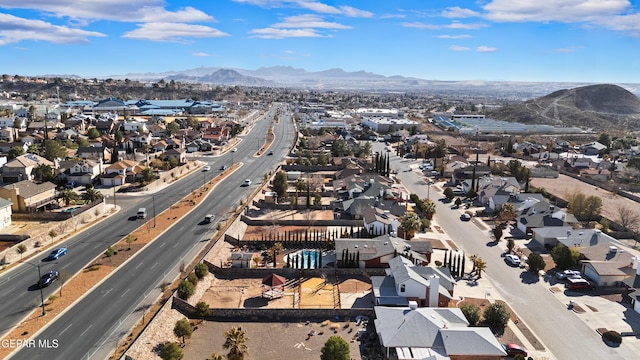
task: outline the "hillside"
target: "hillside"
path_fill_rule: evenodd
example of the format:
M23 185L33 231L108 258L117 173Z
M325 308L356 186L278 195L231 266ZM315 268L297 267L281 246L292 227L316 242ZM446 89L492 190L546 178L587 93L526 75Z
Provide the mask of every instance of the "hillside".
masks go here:
M556 91L548 95L523 102L518 104L508 105L486 113L487 117L501 120L531 124L546 124L560 126L575 126L583 128L591 128L597 131L617 130L622 131L639 128L640 122L640 98L620 86L607 84L599 84Z

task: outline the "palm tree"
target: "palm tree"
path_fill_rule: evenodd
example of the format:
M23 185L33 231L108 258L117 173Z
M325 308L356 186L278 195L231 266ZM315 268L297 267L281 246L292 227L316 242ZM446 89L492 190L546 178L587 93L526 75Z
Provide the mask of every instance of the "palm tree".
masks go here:
M63 199L65 206L69 206L71 202L77 200L79 195L70 189L66 189L60 193L59 198Z
M225 342L223 345L224 349L229 349L229 353L227 356L228 360L243 360L248 351L246 343L247 339L243 330L239 327L234 327L229 330L225 332Z
M469 260L471 261L473 266L471 271L472 273L476 271L476 264L478 259L480 259L478 255L477 254L473 254L469 256Z
M421 225L421 221L419 217L416 213L412 212L408 212L400 217L400 223L405 232L412 238L416 230L420 229Z
M216 353L212 353L211 357L210 355L210 360L223 360L225 359L224 355L221 355Z
M84 198L89 201L92 202L103 198L103 194L98 191L91 185L87 185L85 191Z
M476 270L476 272L479 280L481 277L481 272L485 270L487 266L486 262L485 262L480 258L479 257L475 263L474 263Z

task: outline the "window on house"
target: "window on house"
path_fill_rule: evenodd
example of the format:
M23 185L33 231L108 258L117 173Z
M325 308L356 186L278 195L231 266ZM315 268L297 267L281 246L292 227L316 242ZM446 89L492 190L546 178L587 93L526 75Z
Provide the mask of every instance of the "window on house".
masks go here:
M401 284L400 287L400 292L403 293L405 292L405 284Z

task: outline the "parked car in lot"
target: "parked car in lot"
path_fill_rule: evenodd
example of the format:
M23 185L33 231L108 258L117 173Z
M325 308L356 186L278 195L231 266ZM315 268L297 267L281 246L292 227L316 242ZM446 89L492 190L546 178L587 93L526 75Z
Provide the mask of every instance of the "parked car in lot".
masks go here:
M67 249L66 247L62 247L62 248L55 249L43 260L48 261L57 260L58 258L67 254Z
M50 285L59 278L59 272L57 271L50 271L42 275L42 276L38 281L38 286L42 288L47 287Z
M471 215L466 213L463 213L460 217L461 220L464 221L470 221L471 219Z
M512 343L506 343L508 344L502 344L503 348L509 357L513 357L517 355L521 355L525 357L529 355L528 354L527 350L523 347Z
M505 256L505 260L509 265L516 266L520 266L521 262L520 258L516 255L510 254L506 254Z
M582 278L576 279L568 278L566 284L565 283L565 288L569 290L592 290L596 288L596 285L588 280Z
M560 280L564 280L570 278L577 279L582 278L581 274L579 271L571 270L565 270L557 272L556 271L555 277Z

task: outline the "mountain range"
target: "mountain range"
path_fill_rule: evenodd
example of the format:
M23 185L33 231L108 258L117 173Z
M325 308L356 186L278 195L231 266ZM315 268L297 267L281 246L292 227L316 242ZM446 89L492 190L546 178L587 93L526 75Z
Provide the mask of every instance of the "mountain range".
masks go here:
M391 91L414 92L431 92L449 96L458 94L462 97L483 96L505 100L519 101L545 95L558 90L593 84L581 83L549 82L509 82L474 80L464 81L425 80L417 78L400 76L386 76L364 71L347 72L339 68L313 72L289 66L274 66L249 70L237 68L203 67L180 71L170 71L158 73L130 73L122 75L111 75L104 78L150 81L169 80L216 85L239 86L285 87L303 89L330 90ZM640 84L617 84L634 93L640 94Z

